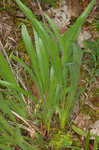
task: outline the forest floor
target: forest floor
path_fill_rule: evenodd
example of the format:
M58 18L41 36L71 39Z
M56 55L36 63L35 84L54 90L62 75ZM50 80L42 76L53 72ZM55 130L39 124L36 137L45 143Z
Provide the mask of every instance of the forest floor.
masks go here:
M75 107L73 115L74 123L76 126L86 132L88 131L89 127L91 128L91 132L98 135L99 137L99 68L97 69L98 71L96 72L95 68L94 60L85 54L83 58L83 62L81 71L81 75L80 86L82 86L84 90L84 91L79 98ZM26 17L20 10L15 3L9 0L8 0L6 4L5 1L0 1L0 40L7 51L8 55L12 52L17 51L18 54L22 56L26 63L30 60L25 52L24 44L21 37L20 26L22 22L26 24L30 33L32 29L30 24ZM39 3L39 4L35 1L27 0L29 1L24 1L27 5L33 12L39 20L45 21L41 13L43 11L52 18L58 29L61 34L64 34L73 23L76 20L78 12L76 14L72 12L74 11L75 13L74 6L69 6L63 2L60 4L57 3L55 7L48 5L49 4ZM82 29L82 31L79 37L78 42L83 51L84 46L83 39L85 39L92 42L98 39L99 39L99 31L98 33L99 27L98 29L96 28L94 20L97 15L97 13L93 10L87 19ZM73 133L75 138L78 138L81 144L83 145L84 139L82 136L76 135ZM90 139L90 146L89 150L93 150L93 140L95 139ZM38 95L34 85L33 84L33 89L34 95ZM99 66L99 58L96 63L98 63L98 68ZM85 9L83 4L83 9L82 7L80 11ZM87 0L86 1L86 5L88 5ZM69 11L68 7L72 9ZM78 3L76 7L77 10L78 5ZM97 11L98 13L99 15L99 11ZM98 49L99 51L99 47L98 45Z

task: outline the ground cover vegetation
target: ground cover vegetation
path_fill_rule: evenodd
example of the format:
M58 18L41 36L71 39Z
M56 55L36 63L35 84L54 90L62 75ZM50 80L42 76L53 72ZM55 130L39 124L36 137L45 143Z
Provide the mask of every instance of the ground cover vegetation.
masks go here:
M73 111L76 101L82 92L82 88L79 87L81 66L83 53L85 53L88 58L92 60L91 68L93 68L89 74L91 80L94 73L96 79L99 74L99 40L91 42L85 41L84 44L84 52L77 43L77 39L81 30L83 24L94 4L96 0L92 0L86 9L82 14L68 30L61 36L56 27L50 18L45 14L43 14L49 26L37 20L30 9L25 6L20 0L14 0L27 17L29 20L33 29L33 34L34 40L32 41L27 29L26 25L22 23L21 28L22 39L23 39L26 49L28 55L30 59L31 64L25 64L24 61L12 53L8 57L6 53L2 47L2 52L0 52L0 84L2 88L2 91L0 91L0 149L4 150L6 149L11 150L15 149L32 150L45 150L50 149L54 150L67 149L81 149L81 147L77 141L73 140L71 130L85 138L84 150L89 150L89 140L92 135L89 130L88 134L71 123L71 115ZM18 65L22 66L23 70L35 85L39 94L39 97L34 96L30 88L23 88L22 83L23 82L19 82L15 75L16 72L10 62L11 59ZM93 149L95 150L98 148L99 138L98 136L94 136L94 144ZM89 49L93 49L90 53ZM90 64L87 62L83 62L85 63Z

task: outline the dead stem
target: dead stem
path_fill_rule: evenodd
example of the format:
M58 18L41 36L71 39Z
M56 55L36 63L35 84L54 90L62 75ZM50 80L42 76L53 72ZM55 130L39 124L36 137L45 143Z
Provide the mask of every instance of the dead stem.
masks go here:
M12 110L11 111L13 114L14 115L25 123L29 128L30 130L31 128L33 133L34 132L36 131L42 135L44 134L34 125L33 126L33 122L32 125L30 121L25 119L25 118L22 117L18 114Z

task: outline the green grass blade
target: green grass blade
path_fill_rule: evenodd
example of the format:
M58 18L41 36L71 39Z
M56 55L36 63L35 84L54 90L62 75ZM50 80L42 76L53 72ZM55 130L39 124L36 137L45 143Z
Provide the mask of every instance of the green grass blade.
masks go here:
M8 144L8 146L3 144L0 144L0 148L3 150L13 150L13 148L10 148Z
M0 80L0 85L7 87L9 89L15 90L16 91L20 93L26 95L24 96L29 96L34 102L39 103L39 101L28 91L26 91L18 86L15 86L14 84L4 81Z
M0 51L0 75L3 79L16 85L17 85L14 75L11 70L6 59L4 57Z
M31 78L34 82L36 85L41 97L43 97L42 86L38 81L38 79L33 72L22 60L17 57L13 55L10 57L13 59L23 66L26 72L28 72Z
M12 114L7 104L5 102L4 104L4 99L5 99L1 93L0 94L0 111L1 109L4 113L5 111L8 116L9 114L10 119L14 121L15 121L15 119Z
M30 9L23 4L20 0L15 0L15 1L20 8L29 19L31 22L36 31L38 32L41 38L41 39L45 40L45 39L49 41L48 38L49 38L47 33L46 33L44 29L40 23L35 17ZM46 49L50 44L51 43L46 43Z
M41 91L45 88L43 88L44 84L43 86L44 82L44 77L46 78L45 82L46 82L45 84L46 88L44 89L48 90L47 86L48 84L48 74L49 66L48 62L49 63L47 58L49 57L45 57L46 53L45 49L46 50L47 50L46 47L47 41L46 42L47 38L48 37L45 33L45 30L42 27L42 30L40 33L41 33L41 36L43 31L44 35L46 35L46 38L44 37L41 39L46 39L46 40L42 41L42 40L40 41L39 39L38 44L40 47L41 48L39 52L39 48L36 52L33 48L32 43L30 39L29 35L25 26L23 26L22 31L22 33L25 44L27 48L27 50L31 58L32 63L32 67L34 71L35 75L36 73L37 80L36 84L38 88L38 83L39 85L39 93L40 91L43 98L43 93L42 95L43 91ZM31 46L28 46L27 42L27 38L29 42ZM42 55L42 57L38 57L40 58L37 57L41 55L37 55L40 54ZM36 30L34 33L34 36L36 36L35 33L36 35ZM43 62L41 59L44 59ZM40 24L39 22L39 26L41 26ZM46 62L44 62L45 59ZM40 71L38 70L41 69ZM37 40L36 38L35 40ZM42 43L43 42L45 43ZM43 46L44 45L46 46Z
M52 101L54 104L53 99L54 92L56 88L55 74L53 67L51 67L50 71L50 75L49 88L49 92L48 96L49 94L48 99L49 99L48 102L49 104L47 105L52 104ZM53 83L54 83L54 84L53 85Z
M66 61L64 62L68 62L70 57L71 53L70 47L71 43L76 41L81 30L81 27L85 20L88 15L88 14L92 8L96 1L97 0L92 0L86 9L83 13L72 26L63 36L62 39L63 37L64 45L64 50L63 54L64 58L63 57L63 62ZM68 50L69 48L69 52Z
M70 86L70 91L69 89L68 94L66 102L62 114L62 118L61 116L62 120L61 123L64 128L63 123L65 126L65 118L66 120L66 124L68 121L68 119L73 108L75 103L77 90L78 85L80 78L80 69L82 54L81 48L75 43L72 43L72 52L73 54L71 56L71 63L68 63L70 76L70 80L71 82L69 86Z
M80 68L82 56L82 51L80 47L81 46L79 46L75 43L72 44L72 50L73 48L72 52L73 50L72 63L69 65L70 71L71 85L72 91L76 90L78 85L78 83L80 79Z
M30 144L26 142L21 134L21 132L17 125L15 124L16 125L12 127L4 117L0 114L0 126L0 131L3 131L1 132L0 133L0 148L3 148L5 150L4 148L6 148L10 150L10 147L19 147L23 150L29 150L27 149L35 150L36 148L32 143ZM5 129L3 130L1 130L1 129Z
M87 135L82 129L78 128L74 125L72 125L72 129L79 135L86 137Z
M84 150L88 150L90 137L90 131L88 131L87 137L86 137L84 146Z
M95 136L94 144L93 149L94 150L98 150L99 146L99 136Z
M22 27L22 37L25 44L26 49L29 55L31 61L32 67L36 73L38 70L37 71L38 68L38 63L36 58L36 54L34 48L33 47L33 43L28 33L26 26L23 24Z
M59 32L53 21L50 19L48 15L44 14L44 15L51 27L54 32L55 35L59 43L60 47L61 51L62 50L63 42L62 37Z
M33 80L34 81L36 81L37 80L34 74L33 75L33 71L20 59L16 56L12 55L11 58L13 59L21 65L25 70L26 71L28 72L30 76Z
M72 43L73 53L73 62L79 65L79 67L80 67L83 53L81 48L80 47L77 43Z
M9 124L8 125L8 121L4 118L2 114L0 112L0 126L4 126L1 128L4 129L5 128L7 132L8 130L8 134L14 135L13 134L13 132Z
M41 76L40 80L41 78L43 88L47 91L45 92L48 92L48 88L49 76L49 57L47 52L46 49L45 45L44 45L42 40L39 36L37 32L34 30L35 43L36 47L36 51L38 62L39 67L40 71L39 72L39 76Z
M34 16L34 14L32 17L32 12L25 6L23 6L25 5L21 3L20 0L15 0L16 2L24 13L25 13L31 22L33 26L38 33L43 42L44 46L45 45L47 53L48 51L50 55L50 51L55 51L53 50L57 48L55 48L55 43L53 46L53 41L52 40L41 24L38 22ZM57 59L55 61L55 59L54 57L55 62L55 66L57 69L56 68L57 74L57 76L59 79L61 83L61 78L62 74L61 76L61 71L60 68L62 67L58 67L57 61L56 63ZM55 55L52 57L57 56L59 57L58 54L59 49L57 52L57 55ZM60 63L59 59L58 57L58 63Z
M25 6L20 0L13 0L18 4L16 5L20 5L19 6L24 13L27 14L28 17L30 18L34 18L35 17L30 9Z
M55 70L56 77L59 83L62 84L62 81L64 81L62 77L63 77L62 66L61 58L62 56L62 43L61 36L53 22L47 15L46 16L45 14L46 18L51 26L54 32L54 33L49 30L49 29L45 24L44 26L46 30L46 32L48 32L50 36L51 40L51 45L52 45L50 49L49 55L51 56L51 60L54 68Z
M30 57L31 62L32 64L32 68L36 75L37 79L39 82L40 83L41 82L40 77L39 73L38 75L39 70L38 65L39 67L37 57L36 58L36 53L33 47L33 43L28 33L27 29L25 25L22 25L22 37L25 44L26 49Z
M17 121L16 120L11 112L11 110L15 111L17 114L19 111L19 107L18 96L16 101L15 103L15 99L9 99L7 101L8 96L5 95L3 98L3 96L0 92L0 149L4 150L6 149L13 150L11 149L12 145L14 147L18 147L24 150L29 150L27 149L36 150L36 148L31 141L31 144L30 144L24 140L23 136L21 135L21 131L17 125ZM22 107L24 107L23 102L20 108L22 110L23 110ZM19 115L24 116L22 113ZM25 112L27 111L25 107ZM15 95L13 95L13 98L14 98ZM15 104L15 107L12 106L14 106ZM16 110L15 108L16 106ZM12 97L12 94L11 95ZM9 96L10 98L10 95ZM12 104L13 102L13 105Z

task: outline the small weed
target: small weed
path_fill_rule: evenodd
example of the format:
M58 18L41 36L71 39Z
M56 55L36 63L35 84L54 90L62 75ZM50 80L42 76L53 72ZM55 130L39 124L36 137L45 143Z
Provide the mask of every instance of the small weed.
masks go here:
M91 78L95 75L97 78L99 75L99 39L98 39L94 41L86 41L84 42L86 57L88 58L83 62L88 65L87 71L89 71L89 74Z

